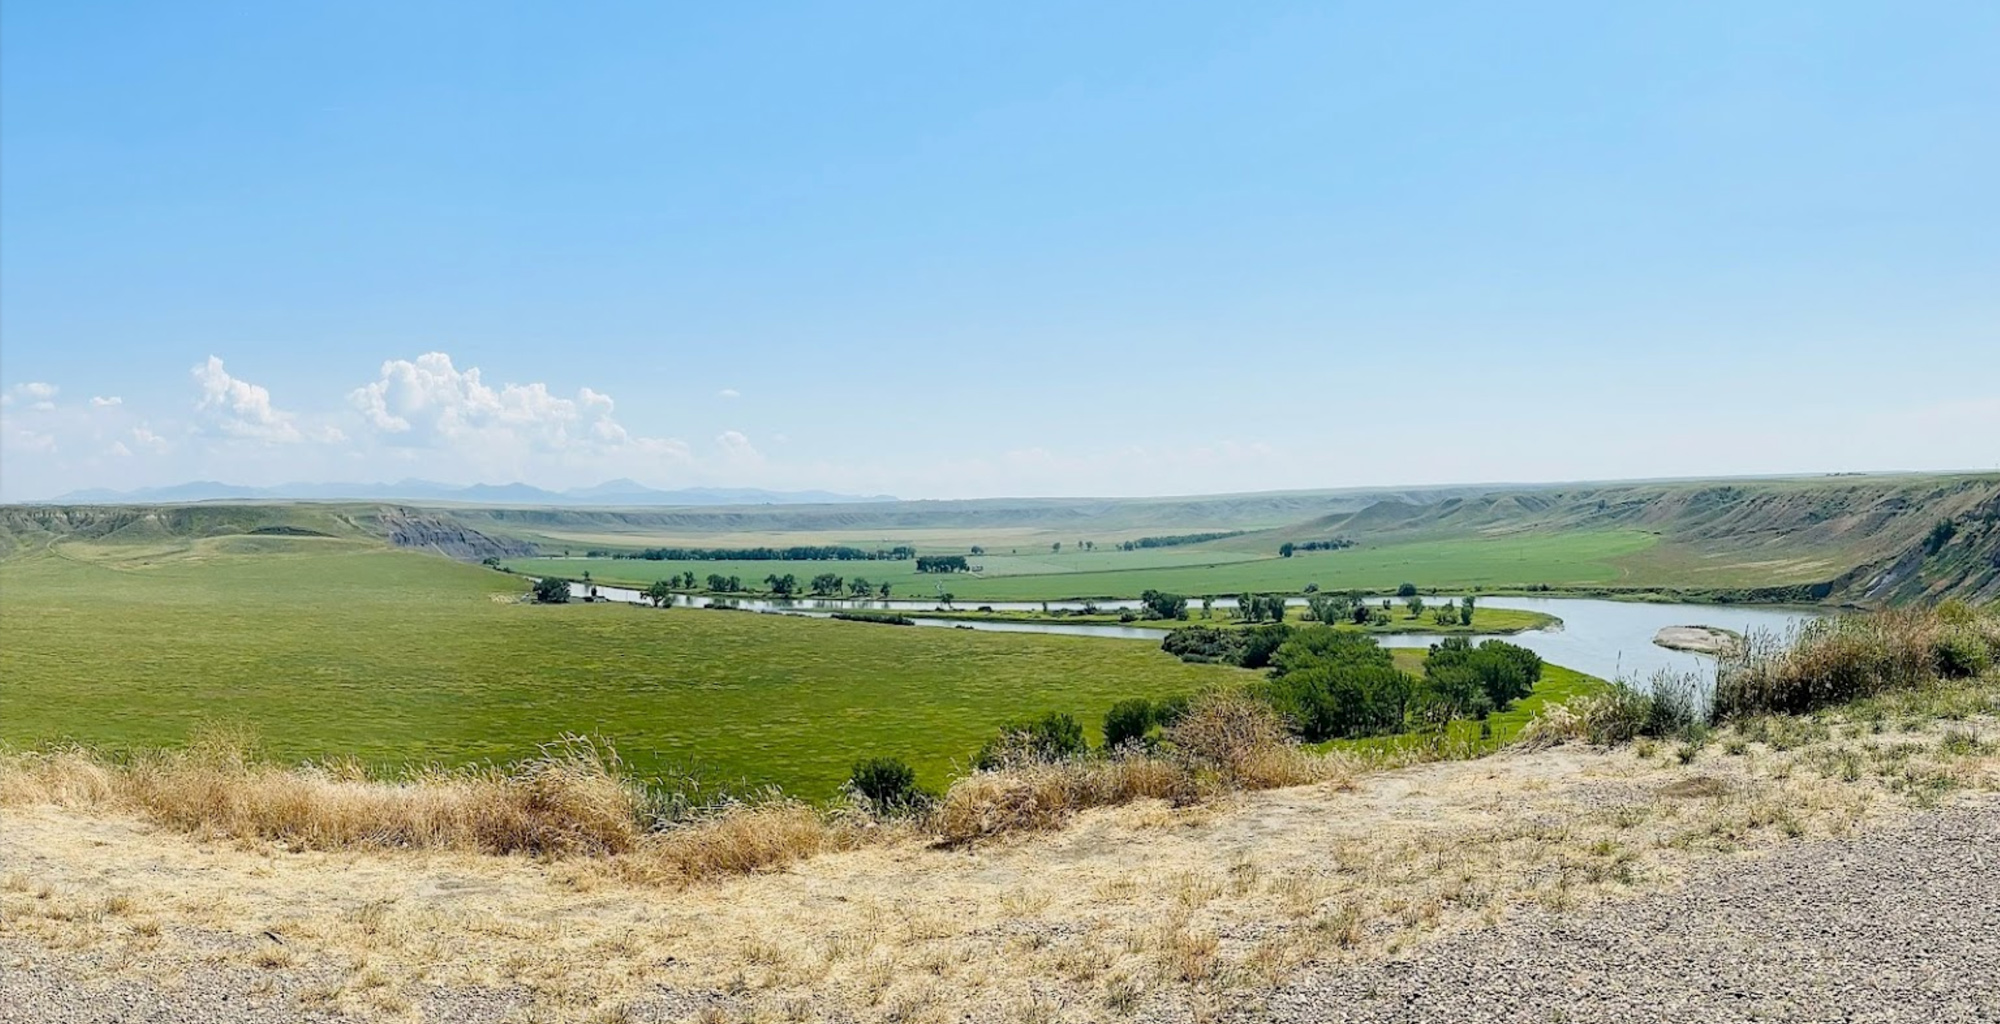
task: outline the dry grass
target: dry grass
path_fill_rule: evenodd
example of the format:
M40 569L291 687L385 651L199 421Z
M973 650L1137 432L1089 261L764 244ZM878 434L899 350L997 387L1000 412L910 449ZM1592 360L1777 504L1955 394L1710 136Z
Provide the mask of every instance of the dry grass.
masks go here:
M173 974L188 963L217 962L255 977L301 978L317 1003L367 1015L411 1014L433 988L520 991L536 1020L651 1019L661 992L705 993L711 1020L1107 1020L1248 1006L1310 964L1385 956L1530 905L1590 914L1622 895L1672 882L1703 862L1866 827L1870 821L1970 789L2000 789L2000 726L1989 712L1951 721L1905 719L1916 708L1888 703L1825 719L1763 718L1698 751L1693 760L1576 747L1364 774L1346 784L1299 786L1174 807L1170 796L1072 812L1061 830L965 849L939 849L927 835L770 803L658 834L621 855L502 859L462 849L302 850L271 843L198 843L124 820L110 808L8 807L0 861L35 866L0 878L0 939L88 955L107 972ZM657 884L701 875L700 886Z
M0 754L0 806L43 804L127 811L195 836L274 841L294 850L383 849L451 850L496 855L611 857L623 879L683 884L711 878L779 869L816 854L924 833L955 846L1012 832L1050 829L1087 809L1153 800L1184 806L1231 792L1349 778L1354 767L1343 759L1310 754L1293 745L1269 708L1240 694L1220 691L1203 696L1172 731L1165 749L1049 762L1023 760L959 779L927 817L900 823L881 822L850 806L823 811L773 793L757 801L719 806L664 827L648 828L646 795L622 775L615 751L572 736L545 748L542 756L507 769L425 771L394 782L370 779L354 764L275 765L258 757L255 745L236 733L209 731L180 751L142 753L120 763L85 749Z
M135 811L161 824L194 834L275 840L306 850L356 847L450 849L495 854L524 853L546 855L621 853L633 850L641 839L640 794L619 776L615 756L575 736L544 748L543 756L506 770L428 771L394 782L371 780L354 764L276 765L258 758L254 744L228 732L208 731L183 750L143 752L120 764L81 748L6 754L0 762L0 804L46 803L71 806L105 806Z
M713 878L775 870L823 852L855 848L867 833L797 802L778 800L769 803L736 807L651 836L616 863L620 875L634 881L688 883Z
M1978 676L2000 659L2000 615L1978 612L1961 604L1950 603L1936 608L1912 608L1830 618L1808 623L1790 637L1752 636L1739 653L1724 662L1718 674L1713 704L1714 718L1727 719L1769 713L1798 714L1891 692L1923 687L1937 680Z

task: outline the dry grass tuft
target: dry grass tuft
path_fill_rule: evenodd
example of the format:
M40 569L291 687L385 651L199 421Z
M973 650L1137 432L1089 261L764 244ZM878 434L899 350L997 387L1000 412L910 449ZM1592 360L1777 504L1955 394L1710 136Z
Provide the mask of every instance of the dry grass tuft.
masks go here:
M575 736L545 747L542 755L511 770L427 771L396 782L369 781L351 764L285 767L257 759L254 745L210 734L181 751L145 753L114 772L114 799L163 824L192 833L275 840L310 849L365 847L461 849L494 854L620 853L634 848L640 835L637 792L619 776L615 756Z
M778 800L763 804L734 806L696 821L646 838L631 854L617 861L618 874L630 880L682 884L719 877L776 870L820 853L857 846L863 833L830 821L814 809L795 801Z

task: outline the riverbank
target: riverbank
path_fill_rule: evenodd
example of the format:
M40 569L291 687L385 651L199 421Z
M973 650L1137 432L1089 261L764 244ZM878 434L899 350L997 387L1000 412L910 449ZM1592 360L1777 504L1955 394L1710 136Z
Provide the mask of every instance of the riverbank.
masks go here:
M1191 625L1204 625L1242 628L1253 624L1230 618L1225 610L1204 619L1196 610L1186 620L1130 618L1118 612L1051 612L984 610L974 609L906 611L902 614L955 621L1033 624L1122 626L1166 632ZM1401 605L1396 605L1390 623L1361 625L1346 622L1335 624L1338 629L1374 635L1422 634L1503 636L1560 627L1563 620L1552 614L1517 609L1476 608L1472 624L1441 625L1427 616L1411 617Z

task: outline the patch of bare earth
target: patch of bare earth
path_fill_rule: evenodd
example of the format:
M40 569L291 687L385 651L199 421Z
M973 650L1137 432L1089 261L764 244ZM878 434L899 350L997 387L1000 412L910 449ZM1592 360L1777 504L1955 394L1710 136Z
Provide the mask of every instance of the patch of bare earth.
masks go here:
M267 844L196 840L130 819L42 805L0 810L0 1020L252 1021L327 1018L470 1020L903 1020L1522 1019L1621 1020L1637 1017L1821 1019L1809 1006L1775 1000L1783 977L1755 975L1771 941L1795 964L1871 963L1866 950L1904 943L1939 952L1992 939L1995 863L1948 835L1994 836L2000 726L1978 718L1958 723L1857 723L1687 747L1561 748L1370 774L1353 783L1269 791L1184 810L1156 802L1085 813L1063 830L945 851L905 837L810 859L779 872L677 888L631 883L614 858L529 859L440 852L295 852ZM1858 1019L1910 1019L1908 1006L1941 1007L1967 1020L1995 1012L1990 998L1953 990L1965 977L1902 960L1895 988L1876 989L1870 976L1813 975L1814 992L1845 998ZM1923 912L1880 916L1894 927L1823 934L1814 921L1856 922L1899 900L1909 885L1919 910L1980 898L1983 933L1964 914L1935 918L1970 939L1926 937ZM1703 1001L1719 971L1751 1001ZM1900 849L1895 871L1834 870ZM1921 992L1941 986L1933 1001L1888 1005L1885 992Z

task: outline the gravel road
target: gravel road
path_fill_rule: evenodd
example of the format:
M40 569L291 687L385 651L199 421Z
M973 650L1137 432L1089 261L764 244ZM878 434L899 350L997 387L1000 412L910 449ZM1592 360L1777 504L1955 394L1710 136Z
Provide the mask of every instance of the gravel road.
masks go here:
M1674 891L1564 914L1532 912L1424 947L1407 960L1316 970L1282 990L1263 1007L1237 1019L1294 1022L1710 1022L1744 1021L1962 1022L2000 1020L2000 801L1987 800L1853 839L1800 844L1759 860L1714 864Z

